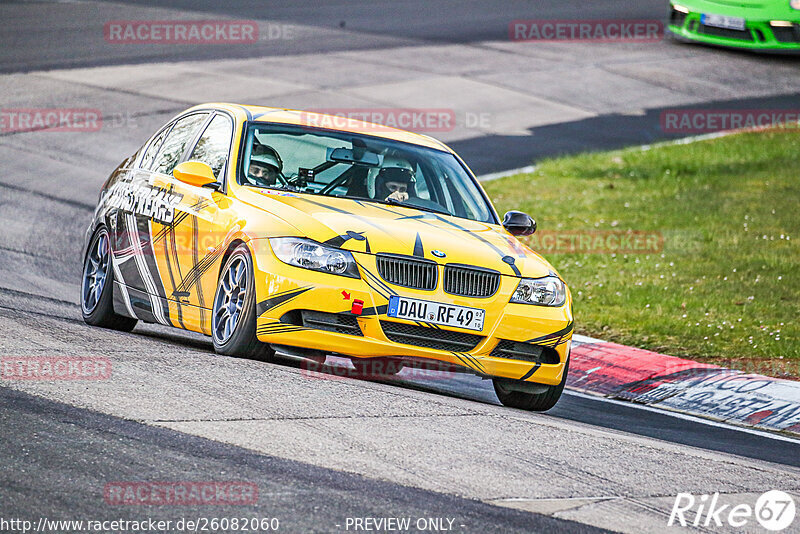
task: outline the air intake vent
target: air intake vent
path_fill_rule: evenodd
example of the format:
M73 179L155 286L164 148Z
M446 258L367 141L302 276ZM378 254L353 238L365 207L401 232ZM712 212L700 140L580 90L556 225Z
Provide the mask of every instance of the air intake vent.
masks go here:
M468 266L450 265L446 265L444 272L444 291L448 293L463 296L483 298L489 297L495 294L499 288L500 278L500 273L495 271Z
M701 23L697 32L707 35L726 38L743 40L746 41L753 41L753 35L748 29L742 30L723 28L705 25Z
M501 340L489 355L489 356L509 359L550 364L556 364L560 362L560 357L555 349L525 342L517 342L509 340Z
M672 8L670 15L670 24L676 26L683 27L687 16L687 14L676 10Z
M349 313L336 314L305 310L301 310L302 325L309 328L364 337L359 325L356 316Z
M440 350L458 352L468 352L475 348L484 338L478 335L458 332L389 321L381 321L381 326L388 339L394 342Z
M376 258L377 268L382 278L388 282L403 287L424 290L435 290L437 283L437 264L431 261L417 258L379 254Z
M776 40L782 43L800 43L800 25L796 24L790 27L772 27L771 29Z

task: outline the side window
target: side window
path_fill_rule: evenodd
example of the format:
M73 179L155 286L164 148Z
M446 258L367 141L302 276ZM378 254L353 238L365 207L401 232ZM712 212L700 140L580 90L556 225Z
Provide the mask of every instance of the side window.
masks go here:
M154 171L169 175L180 160L187 145L192 139L200 125L204 122L207 117L207 113L200 113L185 117L177 121L164 142L156 157Z
M226 116L217 114L212 120L198 141L189 159L203 162L209 165L214 172L215 177L219 179L222 170L227 160L233 131L231 121Z
M153 137L152 141L148 147L141 161L140 167L143 169L149 169L154 161L156 154L168 132L170 131L172 124L170 124L160 131L157 135Z

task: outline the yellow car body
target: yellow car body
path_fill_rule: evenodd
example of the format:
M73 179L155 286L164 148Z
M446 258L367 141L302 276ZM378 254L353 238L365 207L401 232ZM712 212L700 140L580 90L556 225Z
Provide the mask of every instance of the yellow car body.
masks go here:
M521 278L559 276L548 262L504 229L492 207L493 224L433 213L399 205L387 205L242 185L234 178L241 162L246 127L255 123L298 125L325 124L325 117L298 111L229 104L204 104L185 111L168 123L168 127L182 117L198 115L205 126L217 115L233 125L228 156L216 188L203 187L178 178L180 165L171 175L144 168L152 143L159 142L160 131L114 171L103 187L95 217L87 233L87 247L98 227L106 227L111 240L114 312L125 317L163 324L211 335L212 303L226 258L236 246L246 245L252 258L256 308L256 337L263 343L360 358L395 358L407 361L437 362L486 377L500 377L547 385L562 384L570 349L573 321L569 290L563 305L552 307L509 302ZM344 277L287 264L276 257L269 238L302 237L350 251L358 267L358 277ZM393 295L481 310L486 314L481 331L389 317L386 310ZM379 261L420 260L436 271L436 286L431 291L404 287L385 280L378 265ZM445 277L458 274L457 266L471 266L499 274L499 288L489 297L462 296L445 290ZM352 120L337 120L337 130L383 138L452 153L447 146L429 137ZM501 349L517 347L516 342L548 348L549 361L519 360ZM318 328L297 319L300 310L332 315L342 324Z

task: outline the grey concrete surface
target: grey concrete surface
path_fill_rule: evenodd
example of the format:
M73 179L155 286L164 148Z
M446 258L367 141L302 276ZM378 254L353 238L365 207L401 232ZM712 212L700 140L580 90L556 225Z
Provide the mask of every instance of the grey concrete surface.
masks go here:
M215 356L206 338L146 324L127 334L86 327L71 303L3 290L0 294L0 328L18 335L0 341L0 353L7 356L98 355L112 359L112 375L109 380L77 382L2 381L2 386L77 407L221 442L276 457L392 483L549 515L620 531L661 531L671 508L671 497L682 491L705 493L718 491L734 499L775 487L800 491L800 468L791 465L798 455L799 445L765 439L760 447L773 449L786 460L767 462L700 447L721 430L684 422L679 431L697 436L697 447L668 441L669 435L637 435L637 426L654 423L652 414L619 414L624 431L584 422L568 414L531 414L496 406L496 400L474 394L481 389L479 378L462 378L473 387L461 387L447 395L437 394L435 380L428 387L434 391L313 374L288 362L273 364ZM153 443L143 439L140 462L162 463L158 439ZM748 437L732 429L726 440L729 448ZM573 409L608 411L589 402Z
M679 137L660 128L660 111L677 108L724 109L795 109L800 91L800 58L762 55L661 41L650 43L510 42L506 24L515 18L595 18L606 12L608 18L663 18L662 2L637 3L635 7L617 1L594 3L590 9L577 10L572 3L511 3L500 10L493 3L470 3L469 8L448 2L434 8L441 11L433 21L423 3L351 3L346 10L329 5L317 11L253 2L226 3L225 8L207 2L152 2L47 4L19 3L0 6L7 19L22 25L39 16L39 25L27 32L14 31L13 24L0 30L0 71L79 66L90 68L42 71L3 77L4 108L82 103L101 110L111 128L125 129L128 117L159 113L160 120L185 107L203 101L229 101L345 113L351 110L412 108L453 110L455 125L432 133L454 147L479 174L521 167L542 156L617 147ZM106 43L102 37L103 24L110 20L204 19L211 14L224 18L252 18L266 35L271 27L290 25L284 37L251 45L163 45ZM372 18L372 23L341 27L330 18L338 9L356 20ZM46 29L57 22L75 29L57 37ZM388 28L394 19L405 21L401 28ZM29 56L43 58L55 53L50 64ZM434 27L440 28L440 36L430 34Z
M509 18L544 16L655 16L656 3L560 3L511 3L500 13L489 4L444 3L440 9L460 16L432 18L426 3L392 3L408 23L398 30L378 2L352 5L344 28L331 23L336 6L324 6L309 18L298 8L267 4L253 16L263 24L291 24L302 38L247 47L118 47L102 41L102 24L109 19L207 18L217 8L209 3L77 3L15 2L0 5L5 24L0 30L0 108L89 107L102 111L105 127L92 133L0 132L0 329L0 353L6 356L55 355L102 356L112 359L112 379L94 382L0 382L1 386L110 416L97 426L114 428L116 418L142 423L134 465L151 465L147 476L167 476L172 455L162 445L203 438L309 466L306 489L323 500L316 477L329 477L329 470L359 474L367 479L446 494L626 532L663 531L676 492L723 492L732 499L747 499L771 488L799 492L798 445L637 411L569 397L548 416L503 409L482 382L463 377L451 384L393 384L312 378L295 365L262 363L215 356L205 338L143 324L129 335L85 327L77 304L80 242L101 184L111 170L173 114L201 100L225 100L303 108L447 107L453 109L458 123L453 130L435 134L456 148L478 172L498 171L524 165L541 156L668 139L658 127L659 110L673 107L796 107L800 78L797 61L659 42L651 44L509 43L503 36ZM64 436L53 445L70 449L94 432L59 416L60 411L7 395L3 397L4 437L29 427ZM21 510L59 509L63 482L80 473L64 473L54 480L34 475ZM256 4L238 3L227 15L239 18ZM103 441L97 445L118 466L117 449ZM16 459L4 462L3 476L18 475ZM200 475L216 472L203 460L191 472ZM476 126L467 124L467 116L486 118ZM28 405L30 418L14 418ZM418 503L397 505L419 511ZM328 508L312 512L329 518Z
M449 0L432 3L425 0L402 2L358 0L315 4L311 10L307 3L252 0L242 0L223 2L183 0L83 1L48 2L21 0L11 0L0 5L0 18L9 23L0 28L0 41L9 46L0 49L0 71L24 71L67 66L71 67L123 63L148 63L162 61L311 54L340 50L364 50L397 46L415 42L464 43L508 39L508 24L515 19L564 19L587 18L665 19L666 9L661 0L648 0L632 4L623 0L606 0L584 3L517 0L509 2L472 0L468 1ZM230 45L222 47L162 46L152 44L140 47L106 46L102 31L108 20L205 20L218 18L256 20L263 22L260 33L262 39L255 45Z
M181 532L179 521L203 518L258 520L256 529L248 522L248 531L265 532L259 521L278 519L278 532L352 532L355 518L406 518L414 530L434 518L454 532L597 532L593 527L528 511L513 511L477 501L413 488L254 453L249 451L48 401L0 387L0 402L15 409L0 411L4 467L0 474L0 520L24 519L38 525L40 517L52 521L171 521L159 532ZM105 484L146 480L177 482L237 481L252 485L257 498L246 504L164 505L116 505L103 499ZM74 528L48 528L42 532L86 532ZM3 525L3 532L20 531Z

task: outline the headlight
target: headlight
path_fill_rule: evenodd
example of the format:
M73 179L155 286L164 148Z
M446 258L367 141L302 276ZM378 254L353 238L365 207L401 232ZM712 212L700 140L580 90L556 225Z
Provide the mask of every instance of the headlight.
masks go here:
M309 239L289 237L268 239L274 253L278 259L287 264L316 271L356 278L360 278L354 258L350 252L321 244Z
M521 279L512 297L510 302L556 307L561 306L565 303L566 297L566 286L557 276L548 276L547 277L536 279Z
M789 3L791 8L796 10L800 10L800 0L790 0L790 2Z

